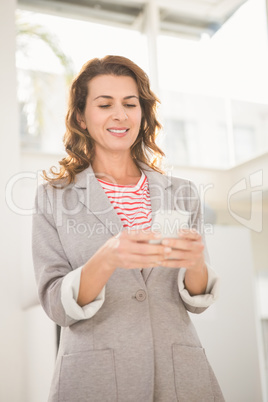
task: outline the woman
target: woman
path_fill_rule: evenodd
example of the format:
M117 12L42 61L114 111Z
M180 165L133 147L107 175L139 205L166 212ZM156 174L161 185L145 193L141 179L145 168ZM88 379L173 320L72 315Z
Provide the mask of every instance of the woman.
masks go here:
M108 402L116 401L123 402L224 401L216 379L206 358L187 311L199 313L206 309L214 300L217 278L206 264L204 254L204 241L199 233L201 219L199 203L194 185L189 181L165 176L156 163L164 155L155 142L160 125L156 117L157 98L150 89L148 78L144 71L128 59L117 56L107 56L102 59L93 59L84 65L71 87L64 142L68 156L60 162L61 170L45 176L48 183L39 187L36 200L37 211L33 220L33 258L41 303L49 317L62 327L60 345L49 400L64 402ZM161 234L151 230L155 212L160 209L183 210L191 214L190 229L180 231L178 237L161 239Z

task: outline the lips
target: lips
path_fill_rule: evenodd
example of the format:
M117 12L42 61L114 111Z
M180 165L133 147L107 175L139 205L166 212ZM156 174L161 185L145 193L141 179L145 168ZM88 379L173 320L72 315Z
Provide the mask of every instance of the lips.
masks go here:
M111 128L107 129L108 133L109 131L113 136L122 137L126 135L129 130L128 128Z

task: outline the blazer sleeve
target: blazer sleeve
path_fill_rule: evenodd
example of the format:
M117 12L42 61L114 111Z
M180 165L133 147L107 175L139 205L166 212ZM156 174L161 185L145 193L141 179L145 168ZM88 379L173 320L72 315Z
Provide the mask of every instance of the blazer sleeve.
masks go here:
M178 286L180 295L183 302L187 310L193 313L201 313L207 309L211 305L212 305L217 298L219 293L219 279L217 275L207 263L208 273L208 281L205 294L191 296L188 291L185 287L184 280L186 268L182 268L179 270L178 281Z
M205 257L205 261L208 271L208 281L205 294L191 296L185 287L184 280L186 268L182 268L179 270L178 279L178 287L181 298L187 310L193 313L201 313L207 309L217 298L219 294L219 278L210 265L209 255L206 244L205 235L204 219L202 212L201 203L197 188L193 182L189 181L187 187L187 194L185 194L186 204L186 209L191 212L189 226L195 229L202 235L202 239L205 247L204 251Z
M73 270L69 262L62 245L60 239L54 219L52 207L47 192L46 185L40 185L37 190L35 202L35 212L33 216L32 227L32 251L35 274L40 302L49 317L60 326L69 326L82 319L86 319L92 317L104 302L104 297L105 289L103 289L99 296L91 303L87 306L81 307L76 303L80 281L81 267Z

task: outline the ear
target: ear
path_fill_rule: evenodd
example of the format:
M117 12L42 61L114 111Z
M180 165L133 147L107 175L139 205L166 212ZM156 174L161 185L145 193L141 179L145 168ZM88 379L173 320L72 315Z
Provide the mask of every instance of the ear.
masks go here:
M77 112L76 117L77 121L81 128L85 130L87 127L83 117L81 113Z

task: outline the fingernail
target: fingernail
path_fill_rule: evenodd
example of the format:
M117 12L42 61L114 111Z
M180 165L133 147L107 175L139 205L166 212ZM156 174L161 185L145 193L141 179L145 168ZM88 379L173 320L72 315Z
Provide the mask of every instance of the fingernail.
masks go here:
M164 239L162 242L163 245L169 245L169 240L168 239Z
M169 247L165 247L164 250L165 253L169 253L173 250Z

